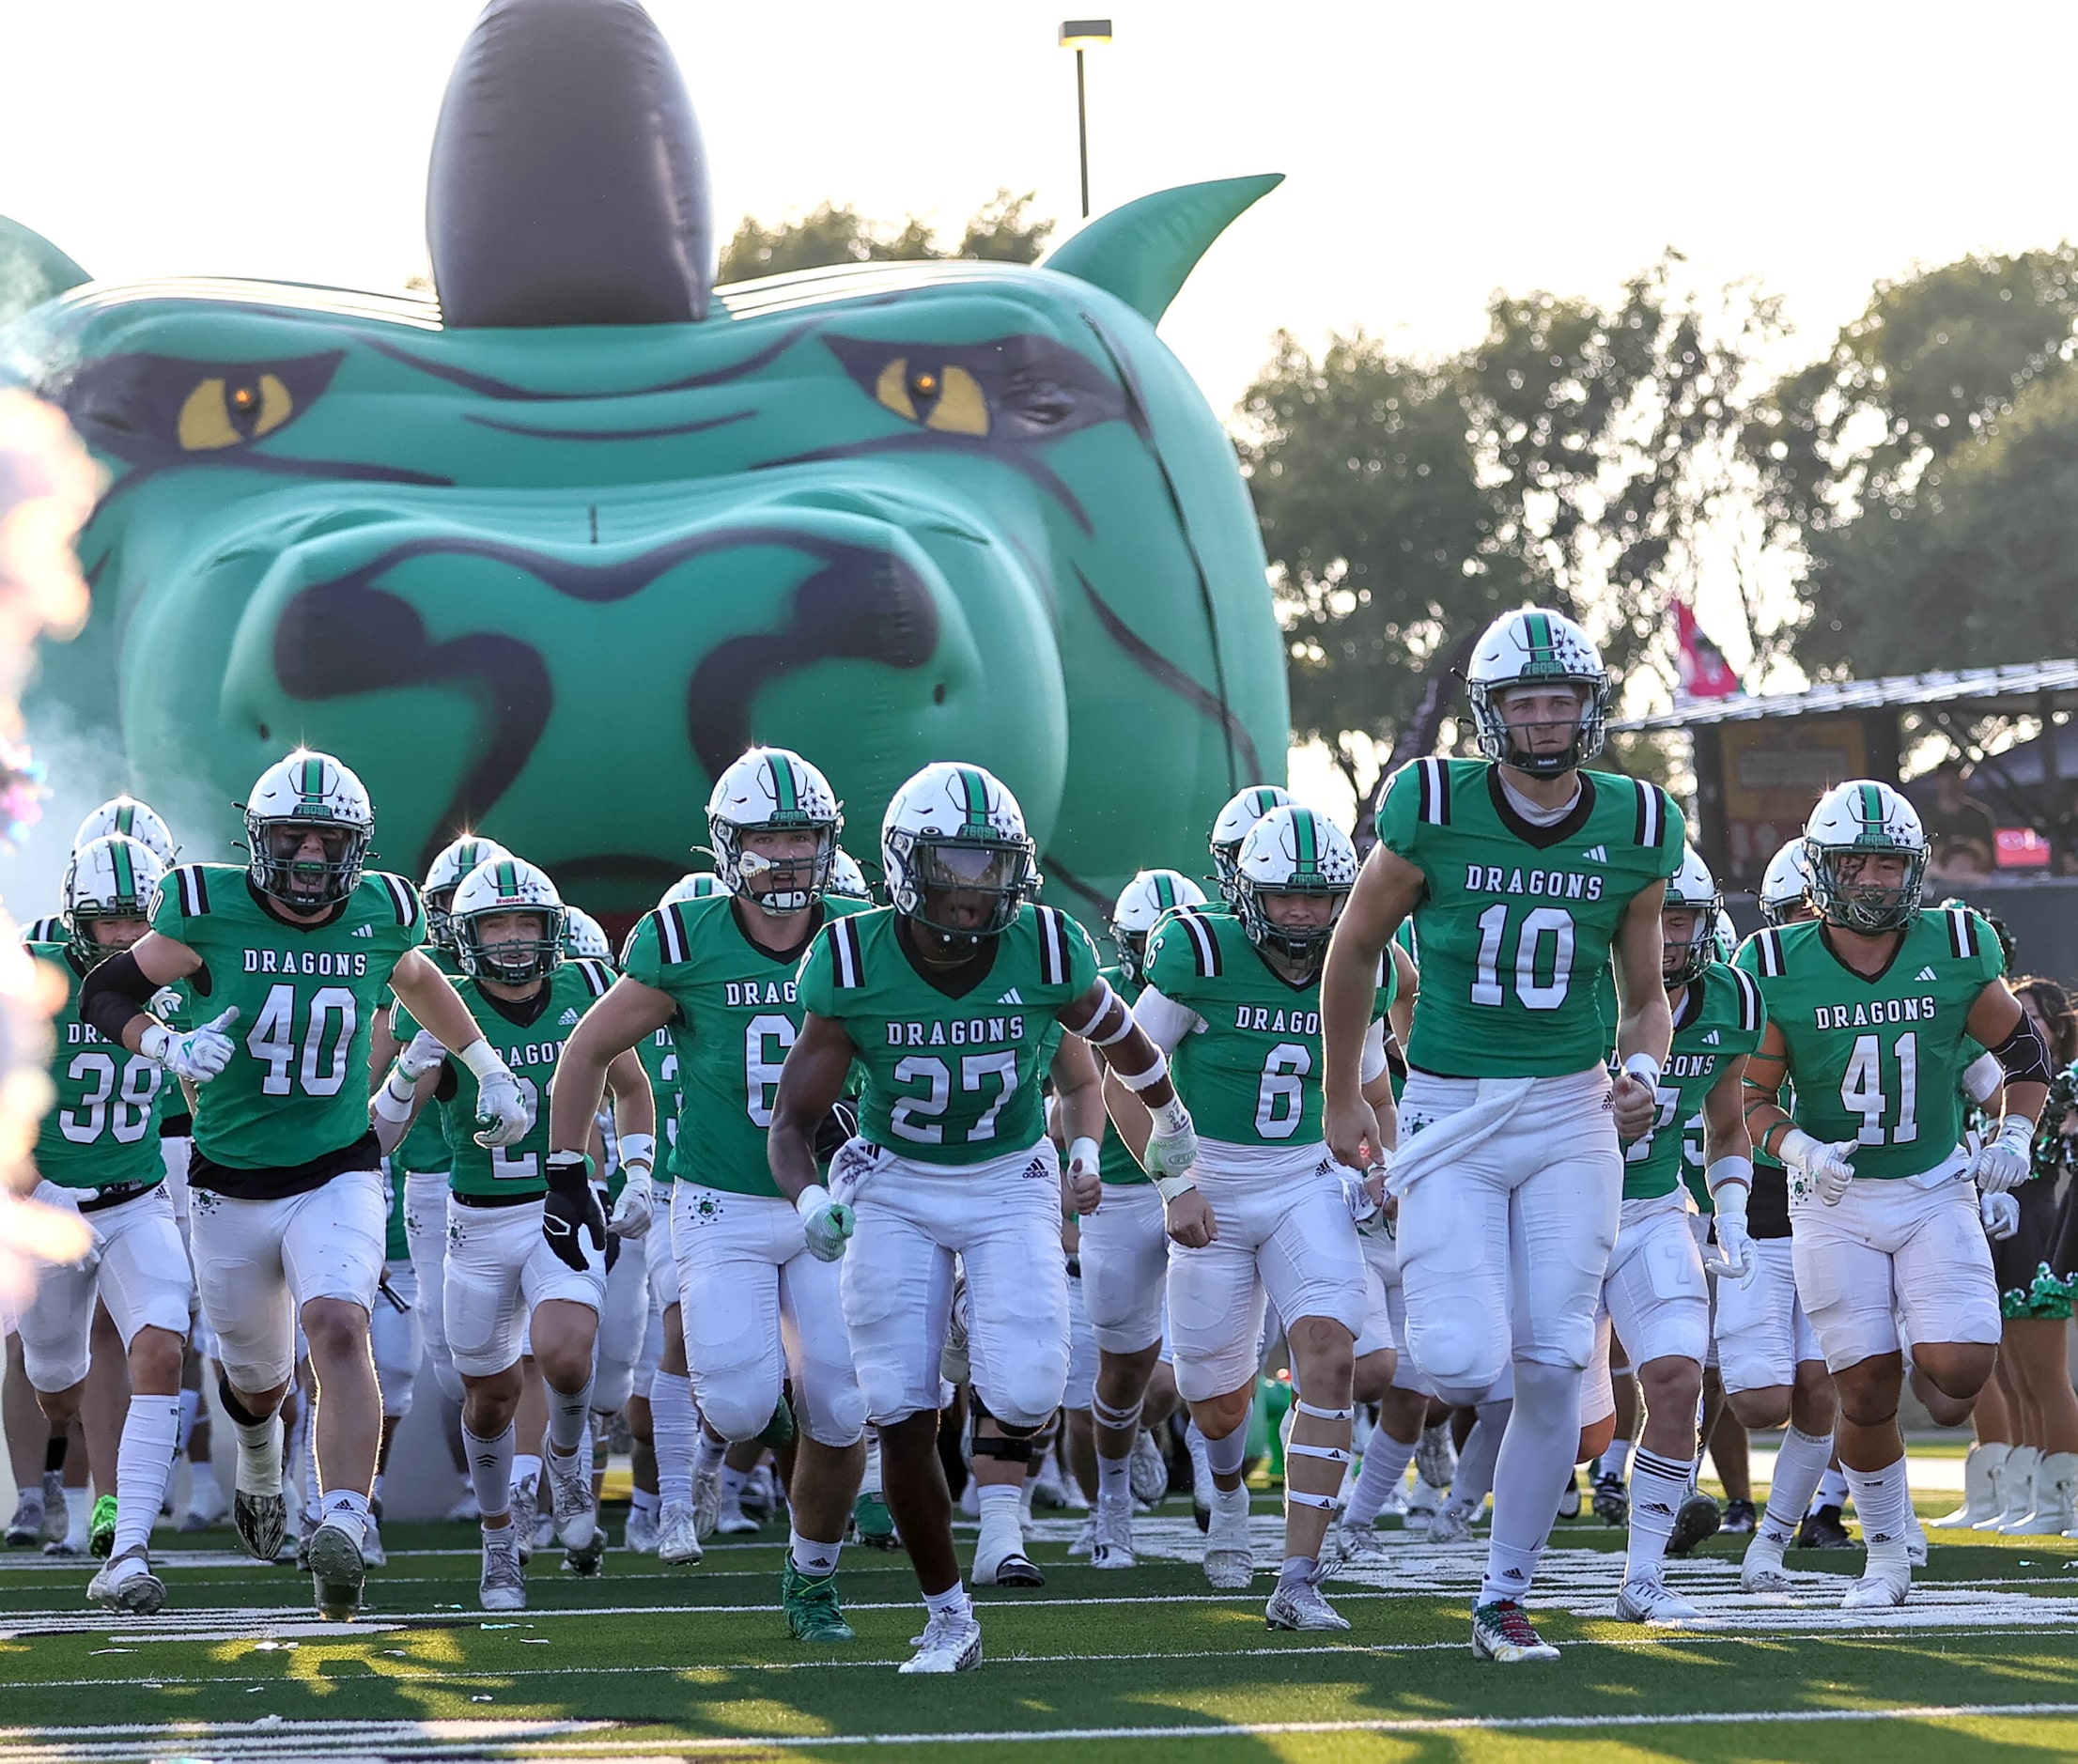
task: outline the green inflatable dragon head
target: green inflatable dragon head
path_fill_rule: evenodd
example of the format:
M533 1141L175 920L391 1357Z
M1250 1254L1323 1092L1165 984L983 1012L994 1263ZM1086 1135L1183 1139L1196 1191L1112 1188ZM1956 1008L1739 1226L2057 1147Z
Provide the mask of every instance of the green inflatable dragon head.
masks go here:
M80 549L95 599L85 633L44 653L39 693L118 732L140 795L225 802L222 828L182 828L191 851L224 856L250 780L298 741L343 757L370 786L384 861L411 871L461 828L484 828L601 911L640 909L686 867L713 776L752 741L790 745L819 763L851 808L850 846L873 857L880 810L901 780L934 758L985 764L1018 795L1062 904L1094 912L1139 866L1202 862L1205 826L1234 787L1283 775L1284 666L1252 513L1226 435L1153 327L1202 252L1275 178L1205 183L1148 196L1089 225L1040 267L944 262L822 269L713 291L701 143L670 54L632 0L503 0L485 12L455 74L436 142L428 215L439 303L277 285L194 282L101 286L33 235L0 233L21 311L0 347L68 414L112 476Z

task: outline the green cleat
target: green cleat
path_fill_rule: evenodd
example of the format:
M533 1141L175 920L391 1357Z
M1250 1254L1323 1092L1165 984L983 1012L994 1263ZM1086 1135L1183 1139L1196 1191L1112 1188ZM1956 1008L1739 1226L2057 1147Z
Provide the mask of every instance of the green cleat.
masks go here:
M786 1397L783 1391L772 1416L758 1437L761 1443L776 1450L793 1443L797 1436L796 1418Z
M783 1566L783 1603L790 1632L796 1639L812 1642L842 1642L855 1639L855 1632L841 1616L834 1572L819 1579L811 1579L801 1573L789 1557Z
M117 1502L116 1496L103 1494L98 1498L91 1512L89 1537L89 1554L96 1558L107 1558L112 1553L117 1512Z
M861 1493L855 1503L853 1522L860 1544L876 1549L892 1550L899 1547L892 1516L883 1498L877 1493Z

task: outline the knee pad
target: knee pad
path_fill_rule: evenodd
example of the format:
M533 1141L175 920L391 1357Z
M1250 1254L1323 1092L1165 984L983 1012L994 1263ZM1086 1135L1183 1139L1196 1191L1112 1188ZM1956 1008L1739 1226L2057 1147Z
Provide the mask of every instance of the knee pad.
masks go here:
M1510 1344L1507 1319L1494 1320L1475 1299L1467 1295L1441 1295L1420 1314L1409 1313L1407 1352L1422 1375L1444 1400L1456 1404L1475 1400L1499 1379L1508 1363Z
M1031 1462L1041 1435L1047 1432L1052 1419L1051 1416L1034 1425L1015 1424L992 1415L977 1391L970 1390L970 1445L973 1455L1021 1462ZM985 1419L993 1420L1000 1431L1000 1436L984 1436L979 1429Z

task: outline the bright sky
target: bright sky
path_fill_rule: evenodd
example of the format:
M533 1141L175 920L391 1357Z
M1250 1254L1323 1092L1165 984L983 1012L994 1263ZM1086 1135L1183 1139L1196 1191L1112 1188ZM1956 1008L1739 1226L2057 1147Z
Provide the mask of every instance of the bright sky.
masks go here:
M1099 211L1146 191L1208 177L1279 169L1289 181L1233 228L1174 305L1162 332L1225 416L1284 326L1310 341L1359 325L1412 351L1445 352L1477 339L1491 291L1540 286L1603 297L1672 242L1705 286L1749 275L1786 297L1799 351L1813 354L1865 303L1872 281L1966 253L2052 243L2072 229L2069 78L2078 59L2078 6L1983 1L1962 11L1916 3L1455 5L1110 0L1117 40L1089 55L1093 202ZM478 8L474 0L0 1L0 211L47 236L101 279L209 271L382 289L422 269L425 159L449 65ZM1078 201L1072 55L1054 45L1063 8L1018 0L810 1L743 7L650 0L682 64L709 147L720 232L747 210L768 220L831 197L878 218L917 212L953 228L999 186L1037 190L1039 210L1074 222Z

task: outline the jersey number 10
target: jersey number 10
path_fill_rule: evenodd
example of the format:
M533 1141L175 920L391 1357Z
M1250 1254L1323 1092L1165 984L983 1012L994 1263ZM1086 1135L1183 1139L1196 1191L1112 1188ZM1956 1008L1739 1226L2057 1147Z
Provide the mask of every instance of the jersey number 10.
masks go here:
M1553 1011L1563 1005L1569 990L1576 931L1571 913L1562 908L1542 906L1526 913L1517 934L1513 976L1515 998L1526 1010ZM1501 951L1511 908L1506 903L1495 903L1477 918L1481 936L1469 1001L1477 1007L1501 1007L1507 999L1499 967ZM1537 978L1549 938L1549 980Z

